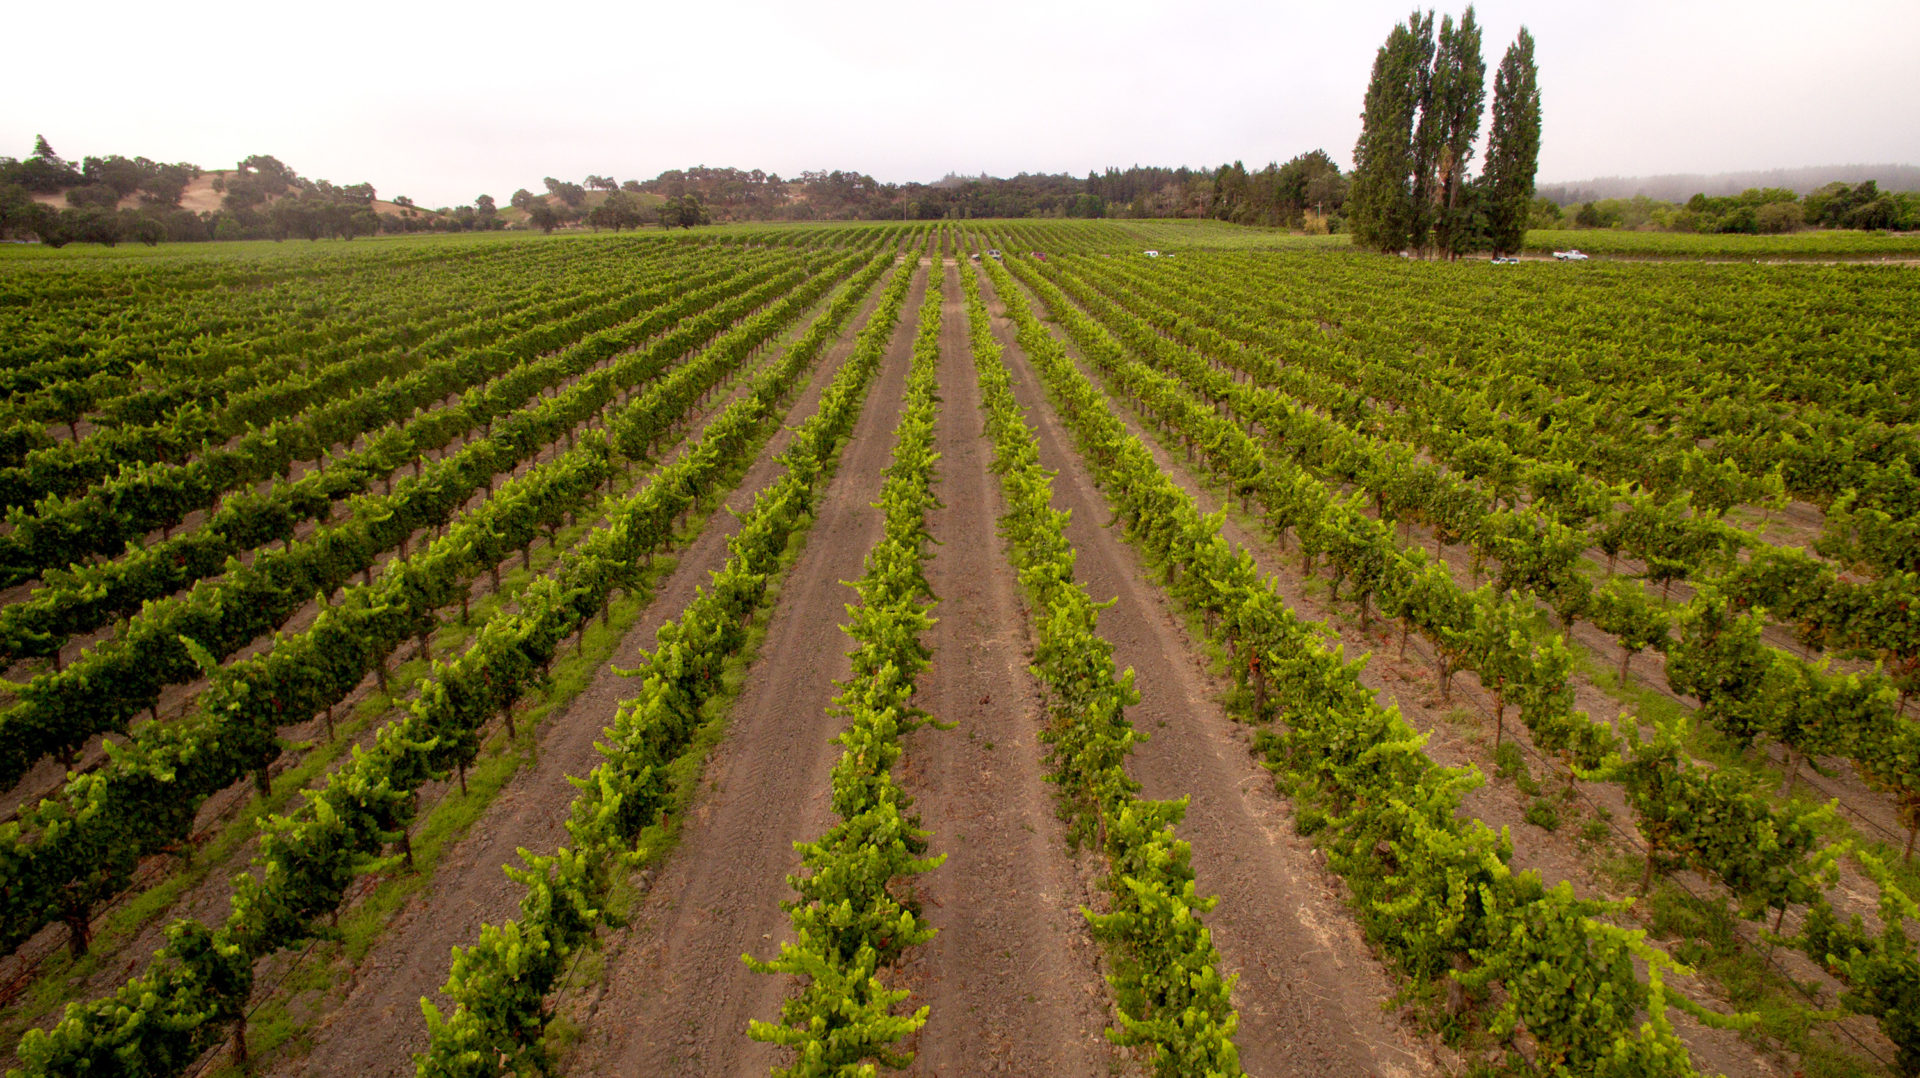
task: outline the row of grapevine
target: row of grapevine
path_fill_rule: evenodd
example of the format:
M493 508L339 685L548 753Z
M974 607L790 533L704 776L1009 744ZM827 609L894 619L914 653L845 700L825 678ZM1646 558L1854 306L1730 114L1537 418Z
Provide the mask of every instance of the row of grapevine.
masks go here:
M0 507L31 505L48 495L66 496L130 463L185 459L209 442L220 445L254 427L273 423L351 390L402 375L462 344L485 343L499 315L529 315L535 322L559 318L616 297L612 290L582 290L561 299L534 304L535 277L508 281L518 289L495 292L479 306L461 302L465 290L480 286L485 279L448 273L435 289L395 291L393 312L353 311L351 316L335 316L339 341L321 333L286 334L286 340L253 340L227 345L249 362L218 377L177 380L163 386L144 386L122 398L91 402L95 431L86 437L54 442L24 455L18 464L0 469ZM669 268L666 260L636 260L622 269L648 277ZM180 329L154 326L150 336L129 341L151 349L158 335ZM368 325L385 314L388 325Z
M1675 620L1618 579L1595 591L1574 565L1588 542L1584 534L1528 510L1496 510L1399 446L1383 446L1291 405L1260 384L1241 385L1135 323L1101 296L1077 290L1083 304L1126 333L1133 349L1156 360L1280 450L1358 483L1397 518L1426 520L1438 536L1474 541L1477 557L1497 560L1499 589L1510 594L1532 590L1567 618L1584 617L1623 637L1623 661L1642 647L1671 651L1666 625L1678 622L1685 644L1711 599L1697 599ZM1719 724L1743 743L1764 732L1777 737L1795 753L1847 755L1896 799L1911 822L1920 822L1920 725L1901 718L1893 689L1880 676L1831 676L1759 645L1757 627L1745 656L1756 689L1768 664L1778 668L1778 684L1796 690L1761 694L1742 719ZM1351 573L1362 605L1377 591L1384 605L1429 637L1441 653L1459 653L1426 595L1409 607L1407 585L1427 568L1417 551L1396 551L1385 529L1322 493L1301 502L1303 476L1275 468L1233 423L1209 417L1187 431L1188 443L1205 442L1209 464L1245 498L1259 498L1271 524L1298 529L1307 554L1324 551L1334 559L1336 589ZM1830 574L1806 585L1791 556L1766 547L1705 584L1710 592L1729 587L1746 603L1798 595L1797 613L1849 618L1846 642L1859 649L1870 644L1902 671L1920 648L1920 610L1911 610L1899 587L1912 588L1911 580L1855 586ZM1674 690L1737 697L1748 688L1720 672L1696 678L1685 663L1668 666ZM1658 518L1639 517L1631 504L1613 534L1650 536L1646 541L1670 551ZM1316 520L1328 513L1348 519L1330 535L1319 534ZM1471 630L1459 598L1460 615L1450 629L1456 636ZM1508 676L1471 662L1491 684ZM1432 579L1444 594L1447 579L1436 567ZM1356 548L1352 535L1377 533ZM1395 559L1409 564L1395 579ZM1130 393L1151 392L1130 381Z
M971 346L1007 512L1000 523L1013 561L1033 605L1034 671L1049 691L1049 779L1059 785L1062 812L1076 841L1092 840L1108 859L1111 906L1105 913L1086 912L1093 931L1113 952L1120 1021L1108 1035L1118 1044L1147 1046L1159 1076L1233 1076L1242 1074L1232 1037L1239 1020L1230 1000L1234 980L1220 974L1221 957L1201 919L1219 900L1196 893L1188 846L1175 834L1188 802L1143 800L1123 766L1138 735L1124 713L1138 698L1130 669L1116 676L1110 643L1097 632L1098 605L1074 579L1075 551L1065 537L1065 514L1052 508L1051 476L1039 465L1037 444L1014 397L999 343L994 340L976 276L964 271ZM1005 273L994 266L996 288L1007 297Z
M195 714L180 722L140 726L132 744L113 753L106 769L71 779L58 800L43 801L16 823L0 829L8 941L16 943L55 915L84 926L86 908L123 886L140 856L182 841L201 800L253 770L258 782L281 750L273 732L335 705L370 672L382 677L388 653L410 638L425 642L443 607L460 601L474 577L582 508L615 472L615 446L623 440L650 441L760 342L768 341L859 258L854 256L715 341L695 360L609 416L605 433L590 431L568 452L507 485L415 556L391 564L379 578L350 587L301 633L279 639L263 654L217 671ZM591 414L592 386L583 382L577 402L563 396L515 417L514 422L541 423L543 415ZM632 541L656 545L670 534L671 517L633 525ZM692 341L682 339L665 351L676 356ZM687 478L669 468L667 480L685 485ZM871 259L867 280L881 263Z
M37 676L19 691L17 702L0 714L0 784L12 785L40 756L69 752L98 733L123 732L132 716L154 705L163 686L193 679L200 670L180 639L189 637L220 660L282 622L316 593L329 594L357 572L370 571L379 553L404 542L417 528L445 526L472 495L613 400L617 393L654 379L689 347L773 296L791 305L804 274L795 269L690 317L691 311L659 324L674 328L644 351L628 355L538 407L517 407L496 427L488 416L490 436L422 469L415 457L417 478L389 496L363 495L350 504L348 517L278 551L262 551L248 565L229 565L223 576L203 581L182 597L150 603L115 637L92 648L62 671ZM649 337L650 323L622 333L604 333L536 368L528 380L553 382L588 371Z
M1437 767L1419 748L1423 739L1359 683L1358 669L1324 646L1314 628L1300 621L1259 574L1248 554L1234 552L1219 533L1219 518L1207 518L1155 465L1151 455L1106 408L1104 400L1032 315L1006 269L988 267L1018 326L1022 347L1034 361L1133 540L1187 583L1179 596L1209 615L1210 634L1282 704L1287 730L1261 734L1272 765L1290 776L1293 796L1321 800L1331 822L1320 833L1333 867L1345 877L1360 904L1362 927L1410 975L1421 980L1451 979L1480 994L1497 983L1504 991L1489 1024L1503 1038L1525 1030L1546 1065L1581 1074L1690 1074L1694 1072L1665 1012L1670 1002L1709 1022L1739 1024L1665 990L1664 977L1681 966L1638 934L1599 919L1611 908L1507 868L1505 842L1478 822L1459 818L1460 795L1478 776Z
M15 584L46 568L66 565L87 555L113 552L128 539L174 526L196 509L207 508L227 489L285 474L296 461L316 459L326 447L351 441L478 382L592 332L616 326L662 303L663 294L641 289L576 315L528 328L483 349L471 349L437 361L401 379L331 402L301 419L269 425L182 464L153 463L131 468L73 498L43 500L31 515L17 518L14 530L0 539L1 582Z
M712 307L764 274L748 270L698 275L685 282L690 288L669 302L666 288L648 290L662 301L649 315L627 325L593 334L568 349L528 362L502 352L460 396L456 405L436 407L374 433L360 449L328 457L322 465L291 482L277 481L264 494L245 488L225 495L203 524L143 547L131 547L117 560L46 570L42 585L24 600L0 609L0 653L10 656L53 654L72 635L83 633L222 570L231 557L273 541L288 541L304 521L329 519L341 500L370 491L377 478L391 495L394 469L434 451L444 452L456 439L469 441L534 398L593 368L640 336L672 325L681 318Z
M898 738L929 720L913 702L917 677L929 666L930 653L920 639L933 622L923 566L929 554L926 513L937 504L932 489L942 291L934 268L920 313L893 454L879 495L885 532L866 556L866 573L854 586L861 599L842 628L857 644L849 654L852 671L832 705L848 722L838 739L845 749L832 774L832 810L839 819L821 838L797 844L803 868L789 878L797 897L784 903L796 937L767 962L742 955L754 971L799 978L800 991L783 1002L778 1022L752 1021L749 1036L793 1050L793 1065L773 1071L787 1078L834 1075L874 1065L897 1069L909 1065L914 1055L895 1046L926 1023L928 1008L904 1015L892 1011L910 993L886 986L879 975L933 935L913 898L894 893L904 879L940 866L945 855L926 857L927 837L891 771L902 751Z
M1659 863L1680 863L1721 881L1740 903L1742 915L1753 919L1772 909L1782 918L1789 907L1807 906L1810 929L1793 942L1849 983L1873 986L1847 993L1846 1007L1878 1018L1905 1058L1920 1059L1919 1031L1903 1015L1920 988L1920 962L1897 916L1887 920L1878 935L1856 926L1840 936L1818 928L1839 923L1824 895L1829 866L1848 849L1819 846L1821 813L1794 808L1776 809L1744 775L1701 769L1685 758L1671 730L1644 746L1631 732L1625 740L1567 707L1565 655L1552 647L1529 658L1523 637L1513 631L1521 617L1483 607L1471 621L1478 628L1506 629L1485 634L1485 650L1464 647L1446 642L1446 627L1434 635L1438 649L1467 657L1496 698L1496 722L1506 697L1520 696L1523 717L1541 747L1562 754L1588 777L1620 782L1648 844L1648 873ZM1843 705L1862 696L1857 678L1818 692L1781 691L1772 698L1793 709L1809 731L1825 722L1838 731L1872 729ZM1343 549L1338 525L1319 544L1357 573L1393 557L1389 535L1378 531L1369 545ZM1184 437L1199 437L1229 460L1259 459L1259 450L1197 420L1175 421ZM1056 304L1053 309L1105 371L1121 369L1109 342L1093 338L1076 313ZM1294 523L1305 546L1342 507L1328 498L1323 517ZM1882 905L1895 910L1911 907L1911 900L1879 872ZM1409 602L1388 582L1382 605L1409 619ZM1685 678L1694 665L1678 655L1669 668ZM1133 393L1147 380L1135 370L1125 383ZM1385 553L1370 560L1355 553L1368 547ZM1492 596L1478 594L1462 598L1493 605ZM1172 410L1149 389L1161 415ZM1216 616L1200 594L1189 598ZM1745 638L1757 649L1757 626Z
M910 264L895 268L876 308L812 417L802 424L781 456L786 471L760 495L729 545L730 559L680 615L657 630L655 649L636 670L642 690L622 704L599 749L606 760L582 780L569 812L568 829L575 846L529 858L528 870L511 870L528 888L518 921L484 926L474 946L456 949L445 991L455 1006L449 1015L423 1002L431 1042L416 1064L422 1078L488 1074L540 1065L547 999L570 957L605 919L616 872L646 856L634 843L672 800L668 776L709 717L707 703L719 692L725 663L742 647L793 535L804 526L882 359L915 272ZM763 404L742 410L735 421L772 422ZM814 352L830 338L822 332L796 346Z
M601 609L610 590L630 583L639 562L671 534L673 521L764 436L774 401L809 364L826 335L809 332L790 352L778 371L710 424L699 446L659 471L643 490L616 506L603 526L520 596L517 613L502 611L481 628L468 650L451 664L437 664L433 680L403 718L380 729L372 745L308 795L304 812L271 819L263 828L257 872L236 876L232 914L218 929L184 920L169 928L169 940L147 972L104 1001L72 1005L52 1032L30 1031L18 1050L29 1074L89 1074L110 1059L124 1074L178 1075L242 1016L256 959L313 935L328 912L338 908L355 873L381 864L378 854L391 842L403 842L421 784L469 761L479 749L478 730L539 678L558 643ZM844 298L821 317L843 317L858 297ZM236 1028L236 1047L244 1051L244 1028Z

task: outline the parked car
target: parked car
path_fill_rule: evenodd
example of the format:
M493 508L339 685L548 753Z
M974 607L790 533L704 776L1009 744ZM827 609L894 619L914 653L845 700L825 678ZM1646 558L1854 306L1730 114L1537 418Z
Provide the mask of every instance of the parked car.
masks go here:
M1520 260L1519 257L1505 256L1491 258L1491 263L1495 265L1504 265L1519 264Z
M996 260L1003 260L1003 253L998 249L990 249L988 253L990 257Z
M1553 252L1553 257L1558 260L1565 261L1582 261L1589 260L1589 256L1577 249L1568 249L1570 250L1558 251Z
M1155 258L1161 257L1161 253L1157 250L1149 249L1142 252L1146 257Z

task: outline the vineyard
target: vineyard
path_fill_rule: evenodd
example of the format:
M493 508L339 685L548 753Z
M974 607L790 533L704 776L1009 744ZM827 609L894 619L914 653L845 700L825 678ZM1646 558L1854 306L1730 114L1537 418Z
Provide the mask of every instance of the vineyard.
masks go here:
M1782 241L1660 236L1581 265L1390 260L1319 238L1202 222L954 222L706 227L679 235L438 238L188 251L0 251L0 786L0 1022L18 1075L1155 1075L1920 1075L1920 338L1914 273L1910 240L1849 234Z

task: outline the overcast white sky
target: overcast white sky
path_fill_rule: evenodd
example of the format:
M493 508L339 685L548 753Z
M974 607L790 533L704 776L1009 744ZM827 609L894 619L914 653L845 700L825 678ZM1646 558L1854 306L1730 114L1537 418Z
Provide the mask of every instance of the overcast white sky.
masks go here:
M0 68L0 154L24 158L41 132L66 159L113 152L221 168L250 153L272 153L308 177L375 184L383 197L405 194L430 207L539 187L542 176L643 178L695 163L794 173L841 167L889 181L934 180L946 173L1076 172L1132 163L1207 166L1242 158L1250 168L1321 147L1347 168L1374 50L1412 6L1403 0L1015 2L920 4L867 0L568 4L341 0L321 5L204 0L194 4L94 0L86 5L20 4L8 12L8 53ZM1786 4L1765 0L1490 0L1477 5L1489 78L1523 22L1536 38L1544 118L1539 180L1850 163L1919 162L1920 0L1843 0Z

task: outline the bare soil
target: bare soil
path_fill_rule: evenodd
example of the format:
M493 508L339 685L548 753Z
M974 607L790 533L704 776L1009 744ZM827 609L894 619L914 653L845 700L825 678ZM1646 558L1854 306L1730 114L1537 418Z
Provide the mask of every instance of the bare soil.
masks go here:
M627 931L610 943L603 983L577 1016L584 1032L566 1071L580 1075L762 1075L786 1053L746 1037L749 1019L774 1020L789 986L786 979L752 972L740 959L743 952L770 959L792 935L781 902L793 895L785 878L800 867L793 843L820 835L830 820L830 778L841 720L826 708L849 671L847 638L837 630L856 594L844 582L860 578L865 554L883 531L874 501L893 447L890 433L903 394L912 338L910 315L902 318L800 555L785 583L757 660L729 715L725 739L709 758L675 850L662 867ZM924 274L910 291L905 311L915 311L924 294Z

